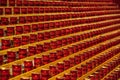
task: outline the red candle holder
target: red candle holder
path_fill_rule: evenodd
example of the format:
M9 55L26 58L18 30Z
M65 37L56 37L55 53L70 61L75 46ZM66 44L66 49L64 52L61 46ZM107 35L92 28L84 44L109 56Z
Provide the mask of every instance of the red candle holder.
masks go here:
M16 26L16 35L24 33L23 32L23 27L21 26Z
M0 8L0 15L3 15L3 8Z
M65 71L64 70L64 63L63 62L59 62L57 63L58 73Z
M34 13L39 13L39 8L34 8Z
M36 52L38 54L43 52L44 50L43 49L43 45L39 45L41 44L37 45Z
M40 80L40 74L38 73L32 73L32 80Z
M49 63L50 62L50 58L49 55L42 55L42 62L44 65Z
M46 43L45 41L44 45L43 50L46 51L50 50L50 43Z
M31 16L26 16L26 23L30 23L33 22L33 17Z
M27 72L33 69L33 61L29 60L25 60L27 61L24 61L24 72Z
M5 14L12 14L12 8L5 8Z
M71 80L76 80L77 78L77 71L76 70L72 70L71 72L70 70Z
M38 31L38 24L32 24L32 32L34 32Z
M27 33L31 32L31 26L29 25L24 25L23 28L24 26L23 30L24 28L23 33Z
M46 40L50 38L50 32L45 32L44 35L44 39Z
M20 8L16 7L14 7L14 14L20 14Z
M22 14L27 14L28 9L27 8L21 8L21 12ZM21 1L22 2L22 1ZM22 3L21 3L22 4Z
M21 59L27 57L27 52L28 54L27 49L19 49L18 54L19 52L19 59Z
M33 43L37 41L37 35L35 34L30 34L30 43Z
M50 29L49 28L49 23L44 23L43 26L44 26L44 30Z
M10 24L17 24L18 19L16 18L18 17L10 17Z
M10 77L10 72L9 68L2 67L1 69L0 67L0 74L1 72L0 79L1 80L8 80Z
M17 37L14 37L13 40L13 46L16 47L20 46L21 44L21 38Z
M16 52L10 51L8 51L7 54L7 62L10 62L15 61L16 57Z
M23 23L21 24L26 23L26 17L21 16L20 18L19 16L19 23Z
M63 52L61 50L57 50L57 54L55 55L57 55L57 59L59 59L63 57Z
M28 53L29 51L28 56L32 56L32 55L36 54L36 47L34 46L29 46L28 51Z
M29 36L22 36L22 40L21 44L24 45L28 44L29 42Z
M56 35L55 31L50 31L50 38L55 38L56 36Z
M71 80L71 75L66 73L64 75L64 80Z
M16 64L12 65L12 76L16 76L21 74L22 72L22 66L19 64Z
M38 16L33 16L33 22L38 22L39 21ZM39 28L38 26L38 30L39 32ZM37 9L39 9L38 7ZM39 11L38 10L38 12L39 12Z
M42 65L42 61L41 57L37 57L35 58L34 59L34 67L36 68Z
M44 40L44 34L42 33L38 33L38 41L40 41Z
M52 62L56 60L57 58L57 57L56 53L50 53L50 61Z
M57 74L58 74L56 66L50 65L49 70L50 68L50 75L51 77L56 75Z
M4 63L3 62L4 58L3 60L3 56L4 55L0 54L0 65Z
M2 29L0 29L0 37L3 37L4 35L4 30Z
M3 39L1 40L2 44L2 50L3 50L7 49L11 47L11 41L8 39Z
M1 17L1 25L8 25L9 23L9 22L8 18L4 17Z
M64 57L69 55L69 53L68 49L62 49Z
M64 68L65 70L69 68L70 68L70 60L65 60L63 61L64 63Z
M42 79L44 80L45 77L46 79L45 80L49 78L50 77L50 73L49 69L41 69L41 78L44 78Z
M51 41L50 43L51 49L56 49L57 47L57 41Z

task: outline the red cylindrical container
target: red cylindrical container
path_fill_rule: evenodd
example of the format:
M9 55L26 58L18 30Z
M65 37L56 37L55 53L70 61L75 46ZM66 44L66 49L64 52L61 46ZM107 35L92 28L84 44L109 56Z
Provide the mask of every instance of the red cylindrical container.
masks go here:
M71 80L76 80L77 78L77 71L75 70L71 70L73 71L70 71L71 76Z
M58 48L62 46L62 40L57 40L57 42L56 43Z
M37 41L37 35L35 34L30 34L30 43L33 43Z
M16 52L10 51L8 51L7 54L7 62L10 62L15 61L16 57Z
M70 62L70 67L74 66L75 64L75 58L69 58Z
M73 47L68 47L68 50L71 55L72 53L73 55L74 51Z
M63 39L62 40L62 46L68 45L67 44L67 39L65 38Z
M43 45L39 45L41 44L37 45L36 52L38 54L42 53L44 50L43 49Z
M14 37L13 40L13 46L16 47L20 46L21 44L21 38L19 37Z
M2 50L7 49L11 47L11 41L8 39L3 39L1 40L2 44Z
M28 54L27 49L19 49L18 54L19 52L19 59L21 59L27 57L27 52Z
M63 52L61 50L57 50L56 54L57 52L56 56L57 54L57 59L59 59L63 57Z
M65 71L64 70L64 63L63 62L59 62L57 63L58 73Z
M50 62L50 58L49 55L42 55L42 64L44 64L44 65L49 63Z
M38 41L40 41L44 40L44 34L42 33L38 33Z
M81 61L80 55L77 55L73 58L75 58L75 64L79 64Z
M56 53L50 53L50 61L52 62L56 60L57 58Z
M4 35L4 30L2 29L0 29L0 37L3 37Z
M36 54L36 47L34 46L29 46L28 51L28 53L29 51L28 56L32 56L32 55Z
M21 26L16 26L16 34L22 34L23 32L23 27Z
M43 50L46 51L50 50L50 43L46 42L45 41Z
M23 33L27 33L31 32L31 26L29 25L24 25L23 30L24 28Z
M3 62L4 58L3 60L3 56L4 55L0 54L0 65L4 63Z
M70 60L64 60L64 68L65 70L69 68L70 68Z
M46 80L50 77L50 73L49 69L41 69L41 78L42 80Z
M50 31L50 38L55 38L56 36L55 31Z
M28 60L24 61L24 72L25 72L29 71L33 69L33 62L31 60Z
M9 68L2 67L1 69L0 67L0 80L8 80L10 77L10 72Z
M14 35L14 31L15 33L14 28L15 27L7 27L7 34L5 35L9 36Z
M16 76L21 74L22 72L22 68L21 64L16 64L12 65L12 76Z
M71 75L67 73L65 73L64 76L64 80L71 80Z
M46 40L50 38L50 32L44 32L44 39Z
M30 80L30 78L28 77L21 77L21 79L19 80Z
M81 65L82 69L82 75L86 73L87 71L87 66L85 65Z
M41 57L37 57L35 58L34 59L34 67L36 68L42 65L42 61Z
M29 36L22 36L22 45L25 45L29 43Z
M51 64L49 68L50 70L50 75L51 77L56 75L58 73L57 70L56 66L52 65Z
M77 72L77 76L80 77L82 76L82 68L80 67L78 67L76 68Z
M92 62L85 63L87 64L87 71L91 71L92 69Z
M68 49L62 49L64 57L69 55L69 53Z
M53 49L57 48L57 43L56 42L58 41L51 41L50 43L51 49Z
M40 74L38 73L32 73L32 80L40 80Z

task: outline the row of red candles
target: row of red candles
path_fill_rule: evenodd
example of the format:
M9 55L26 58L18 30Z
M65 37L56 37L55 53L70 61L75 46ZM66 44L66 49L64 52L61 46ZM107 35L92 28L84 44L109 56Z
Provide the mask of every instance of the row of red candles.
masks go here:
M59 8L35 8L37 7L33 8L34 7L23 8L15 7L13 11L14 14L28 14L37 13L41 13L46 12L44 13L53 12L75 12L73 11L78 12L79 11L78 8L64 8L65 7L61 8L57 7ZM2 15L4 11L5 13L6 14L12 14L12 8L4 8L6 9L0 8L1 13L0 14ZM99 8L79 8L81 11L93 11L93 9L95 10L99 10ZM105 9L118 9L114 7L112 8L102 8ZM103 12L106 13L108 12ZM94 14L93 12L92 14ZM114 12L113 11L113 13L114 13ZM90 14L91 14L91 13L90 12ZM101 12L101 14L102 14L102 13ZM83 15L84 15L84 14L83 13Z
M103 68L101 68L95 72L91 75L89 76L90 80L96 80L101 79L111 71L117 66L120 64L120 59L118 59L120 58L116 59L112 61L104 66L101 67ZM120 78L115 76L113 79L111 79L111 77L108 78L108 80L119 80L117 79ZM120 74L116 74L119 75L120 75ZM103 79L106 80L107 80L107 79ZM117 72L119 72L118 70Z
M27 33L32 32L44 30L50 29L54 28L63 27L66 25L66 26L72 23L69 22L69 24L67 20L67 22L65 21L61 21L63 22L55 22L49 23L37 24L27 25L21 26L11 27L7 27L7 30L0 29L0 37L6 36L10 36L16 34L16 35L19 34ZM71 32L75 33L77 31L82 31L91 29L98 28L111 25L111 24L115 24L119 23L119 20L117 20L113 21L104 23L93 24L85 26L77 26L74 28L67 28L68 33L73 33ZM53 32L55 33L54 34L58 35L56 34L61 34L61 31L60 30L56 30L55 32L54 31L50 31L51 33L49 34L53 34L52 32ZM64 33L67 33L64 28L62 32Z
M108 80L118 80L120 75L120 68L115 69L111 74L110 74L105 78L103 79Z
M19 49L17 53L19 54L17 55L16 52L12 52L10 51L9 53L9 50L7 54L8 60L7 62L11 62L15 60L16 60L16 55L17 57L18 55L18 59L24 58L28 56L32 56L32 55L41 53L47 51L51 48L54 49L62 46L63 45L64 46L68 44L75 43L73 42L77 42L82 39L79 38L78 40L77 36L80 36L78 35L77 34L75 38L75 35L73 39L75 40L70 39L67 44L66 39L62 44L59 39L59 41L58 41L56 42L52 41L50 46L50 43L45 43L43 47L43 45L29 46L29 48L27 49ZM76 45L79 45L77 46L75 48L75 50L77 50L81 49L86 48L102 41L103 41L116 37L120 34L119 32L116 32L116 33L108 35L93 39L94 40L90 40ZM67 48L69 49L63 49L63 51L67 53L70 49L70 52L72 48L73 50L74 48L71 47ZM1 64L4 62L3 59L2 55L3 56L2 54L0 60ZM119 41L115 42L113 43L115 44L119 42ZM77 38L76 40L74 39ZM57 43L57 42L58 42L58 46Z
M78 3L80 2L74 3L70 2L66 2L67 0L62 1L58 2L54 2L48 1L44 2L46 1L32 1L22 0L24 1L20 0L3 0L5 1L1 0L0 0L1 4L0 5L3 6L7 6L7 2L9 1L9 6L15 6L16 3L16 6L77 6L86 5L83 3ZM89 5L94 6L106 6L104 5L109 6L114 6L114 4L88 4L85 6L91 6ZM77 1L79 0L76 0ZM86 1L87 1L88 0L86 0ZM95 0L95 1L96 1L97 0ZM75 0L74 0L74 1L75 1Z
M53 17L54 16L48 15L44 16L36 16L38 17L34 16L27 16L13 17L7 18L9 17L1 17L1 20L0 25L7 25L12 24L16 24L20 23L21 24L35 22L48 21L52 19L53 19ZM101 21L109 19L115 19L120 17L119 15L114 16L116 15L112 16L105 16L107 17L103 16L105 17L100 17L87 19L83 19L73 20L68 20L67 23L69 21L71 23L68 25L73 25L73 22L75 26L76 25L82 23L83 24L84 23L88 23ZM61 17L63 16L59 17L61 16L55 16L58 18L54 18L54 19L58 20L61 19L70 18L70 16L68 15L66 16Z
M73 74L72 78L68 75L64 76L67 78L64 80L68 80L68 77L70 77L69 80L76 80L77 76L79 77L88 72L89 71L93 70L92 69L100 64L106 60L112 57L117 54L118 54L118 53L120 50L118 47L117 49L115 49L110 52L109 52L104 55L103 54L95 59L87 63L80 68L76 68L78 71L79 69L78 73L78 75L76 71L71 71L72 75ZM53 76L61 72L62 72L67 69L75 65L80 63L80 62L85 60L83 59L82 61L82 57L81 60L79 56L81 56L79 55L77 56L73 57L75 58L71 58L68 60L66 60L62 62L57 63L57 65L56 66L52 66L48 67L51 69L45 69L41 70L41 74L42 78L41 80L46 80L52 76ZM22 71L22 65L16 65L18 64L12 66L12 72L13 76L20 75ZM2 74L1 73L1 77L2 75L1 80L7 80L10 76L10 74L9 69L2 68L1 70L0 70ZM33 62L29 60L25 60L27 61L24 61L24 66L25 72L28 71L32 70L33 68ZM33 74L32 77L33 79L31 80L38 80L40 79L40 75L38 74ZM39 59L40 60L42 59L38 58L36 63L38 64L38 62L40 63ZM95 52L98 52L94 54L96 54L100 53L97 51ZM25 79L20 79L23 80L27 80ZM94 56L93 54L91 57ZM87 59L86 57L85 61ZM117 61L119 62L118 59ZM100 51L101 53L101 50Z
M16 47L22 45L28 44L30 42L31 43L44 40L48 39L53 38L56 36L56 37L59 36L63 35L62 36L64 35L69 34L71 33L69 32L74 33L74 32L69 31L71 30L69 29L63 29L65 32L62 34L60 32L62 31L62 29L59 33L59 34L54 35L56 34L54 34L50 35L50 32L45 32L45 34L39 33L37 34L40 36L38 36L35 34L31 34L29 38L29 36L22 36L22 40L19 36L19 38L14 37L13 40L14 41L7 39L2 39L1 45L2 44L1 48L2 50L7 49L13 46ZM117 27L113 27L99 30L93 31L86 33L85 33L76 37L79 37L77 38L73 36L72 35L71 40L76 39L76 40L83 39L91 37L95 35L101 34L109 31L112 31L119 28L119 26L115 26ZM65 38L67 39L62 39L61 41L64 45L64 41L66 44L68 39L69 42L69 38ZM79 27L75 27L77 28L74 28L75 32L79 32L80 31L81 31ZM58 33L58 32L57 30L56 33Z
M64 74L63 78L62 76L56 79L59 80L75 80L79 77L80 77L93 69L97 66L98 66L110 58L117 54L118 54L119 50L120 52L119 48L111 52L109 52L104 55L100 55L100 56L96 58L91 61L87 62L84 66L82 64L81 67L77 67L76 70L71 70L70 73ZM100 76L103 74L99 74L99 76L97 76L94 74L95 75L91 77L90 75L89 79L90 77L90 80L97 80L102 78L104 76ZM118 60L120 59L117 59L116 61L116 66L119 65L119 61L117 61ZM115 67L114 63L112 66ZM115 53L112 53L113 52ZM93 78L94 76L94 79Z

